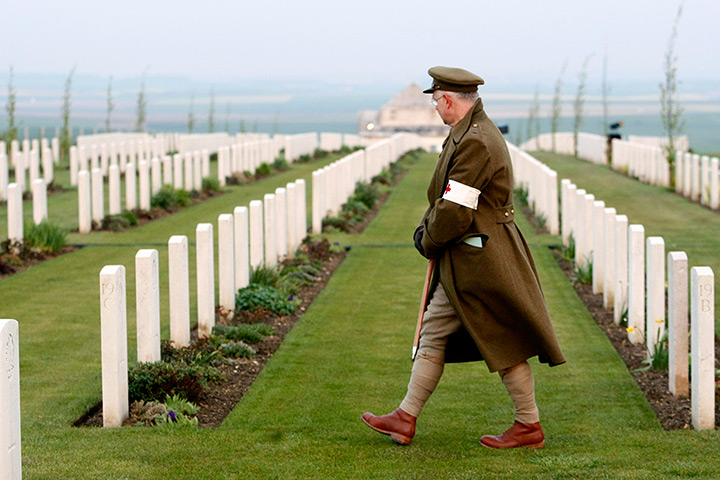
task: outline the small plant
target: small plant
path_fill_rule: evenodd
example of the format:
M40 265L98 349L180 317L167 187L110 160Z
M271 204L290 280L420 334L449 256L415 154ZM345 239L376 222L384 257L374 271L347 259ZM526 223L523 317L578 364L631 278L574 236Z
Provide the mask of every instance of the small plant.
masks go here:
M263 161L257 168L255 172L255 178L262 178L262 177L270 175L272 173L272 169L270 165L264 162Z
M329 152L325 150L319 149L321 148L316 148L313 154L313 158L317 160L325 158L329 155Z
M592 284L593 272L593 265L591 260L585 257L585 261L583 266L579 267L576 265L574 269L574 283L588 285Z
M524 206L528 206L528 197L529 193L527 187L522 184L520 186L515 188L513 193L514 199L519 205Z
M295 163L306 164L304 163L309 163L312 161L312 157L308 154L304 154L299 157L299 158L295 160Z
M374 176L371 180L373 184L377 184L390 185L393 179L392 173L388 170L382 170L378 175Z
M541 213L537 213L535 216L538 228L540 228L541 229L545 227L547 220L547 218Z
M188 192L182 189L175 190L171 185L166 184L162 186L160 190L151 198L151 207L158 207L169 211L190 205L191 201Z
M667 370L669 363L668 332L666 329L661 335L662 330L658 329L654 352L652 353L648 352L648 357L642 362L647 365L634 371L643 371L652 369L655 370Z
M271 267L267 267L263 265L252 269L250 273L249 283L252 284L264 285L276 287L280 278L280 274L277 268Z
M369 209L373 208L378 199L379 195L378 189L375 185L364 183L358 182L356 186L352 200L357 200L363 204Z
M215 325L213 328L213 334L229 340L242 341L249 343L257 343L263 340L267 336L271 336L275 334L274 329L265 323L260 322L252 324L226 325Z
M253 311L259 309L266 309L272 312L282 315L287 315L295 312L296 306L292 299L288 299L276 288L268 285L252 284L239 290L235 298L235 307L236 311Z
M190 401L197 401L205 391L209 381L223 379L222 373L216 368L209 366L190 365L183 362L167 362L162 361L151 363L139 363L133 366L128 372L129 380L129 401L141 400L150 401L160 401L168 394L181 394Z
M138 224L138 219L134 212L126 210L117 215L108 215L103 218L100 229L104 230L115 231L120 231L136 225Z
M188 401L183 397L179 395L175 394L176 395L166 395L164 403L168 410L174 411L180 413L184 415L188 415L195 416L199 411L199 407L193 403Z
M288 162L285 160L284 155L283 157L279 157L274 160L273 164L273 168L278 171L284 171L288 169L289 167Z
M575 257L575 238L571 232L568 237L568 246L562 246L562 259L569 261L574 261Z
M240 341L229 341L231 342L220 344L219 351L225 356L236 358L251 358L255 356L257 352L250 346L244 342Z
M220 191L220 183L219 179L215 178L208 177L204 177L202 180L201 188L203 192L207 194L211 194Z
M25 234L24 239L28 246L44 252L54 253L60 251L66 245L67 235L68 231L57 224L44 219L40 224L29 224L24 227Z
M623 302L622 312L620 316L620 320L619 324L622 326L628 326L629 322L629 310L627 302Z

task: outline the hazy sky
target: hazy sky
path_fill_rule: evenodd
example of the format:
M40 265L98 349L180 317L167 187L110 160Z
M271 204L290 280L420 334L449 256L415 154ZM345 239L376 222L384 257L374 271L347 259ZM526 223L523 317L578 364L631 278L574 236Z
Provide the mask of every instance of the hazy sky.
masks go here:
M384 84L430 83L425 71L432 65L462 66L484 77L488 86L520 84L551 86L566 61L568 84L575 83L585 57L593 53L588 71L591 82L600 82L603 59L607 51L609 79L615 84L639 81L661 81L664 55L680 0L562 0L446 1L240 0L167 1L149 0L0 0L0 78L6 78L9 64L17 74L41 73L66 75L75 64L77 74L95 74L102 77L136 77L146 70L148 76L173 75L206 82L251 79L311 80L317 78L350 84ZM720 91L720 0L685 0L676 45L677 63L680 80L716 80Z

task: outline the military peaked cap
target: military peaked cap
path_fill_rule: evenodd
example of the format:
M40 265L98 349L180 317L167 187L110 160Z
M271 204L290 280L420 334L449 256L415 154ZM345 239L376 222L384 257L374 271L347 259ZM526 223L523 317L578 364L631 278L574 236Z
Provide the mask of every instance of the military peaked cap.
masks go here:
M473 92L477 91L477 85L484 85L484 80L480 77L464 69L451 67L436 66L429 69L428 74L434 79L431 87L423 91L423 93L430 94L437 90L460 92Z

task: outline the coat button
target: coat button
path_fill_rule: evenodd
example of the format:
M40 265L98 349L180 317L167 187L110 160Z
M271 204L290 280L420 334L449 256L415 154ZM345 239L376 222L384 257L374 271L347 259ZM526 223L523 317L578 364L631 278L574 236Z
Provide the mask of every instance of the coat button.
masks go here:
M514 209L511 209L511 213L515 214L514 213Z
M508 217L509 215L509 213L507 212L505 212L505 216Z

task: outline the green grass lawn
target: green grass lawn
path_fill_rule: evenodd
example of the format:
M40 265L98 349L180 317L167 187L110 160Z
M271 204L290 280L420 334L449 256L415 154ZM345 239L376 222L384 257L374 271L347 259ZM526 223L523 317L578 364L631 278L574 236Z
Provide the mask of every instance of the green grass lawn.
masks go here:
M691 202L668 188L648 185L614 171L605 166L593 164L579 160L572 156L555 154L548 152L532 152L535 157L557 171L559 179L568 178L579 187L595 195L596 200L603 200L607 207L615 207L618 213L627 215L630 224L642 224L645 229L645 236L660 236L664 238L666 253L672 251L685 251L688 257L689 266L710 266L715 273L715 292L720 291L720 215L696 203ZM720 335L720 295L715 294L715 327L716 335Z
M425 154L393 192L384 208L363 234L354 236L335 234L330 239L352 247L347 258L283 344L243 400L218 429L72 428L68 424L101 397L98 274L104 264L123 264L127 267L129 355L134 358L134 255L139 248L166 243L171 234L193 234L196 223L211 222L233 205L242 205L317 168L317 163L246 187L164 219L121 234L89 234L98 243L0 281L2 316L20 321L23 463L25 479L170 479L303 478L394 479L434 478L641 479L720 478L719 432L664 431L624 365L584 307L550 253L547 245L559 243L557 237L535 235L522 216L517 217L535 256L551 314L568 363L552 369L532 362L547 447L542 450L494 451L478 445L482 434L499 434L512 423L512 405L497 375L489 373L483 363L448 365L442 381L419 420L417 434L411 447L401 447L367 428L359 419L364 410L381 414L396 408L404 395L409 377L411 344L426 261L416 253L409 238L425 208L425 189L437 155ZM167 338L167 278L161 270L163 337ZM160 246L161 269L167 254Z

